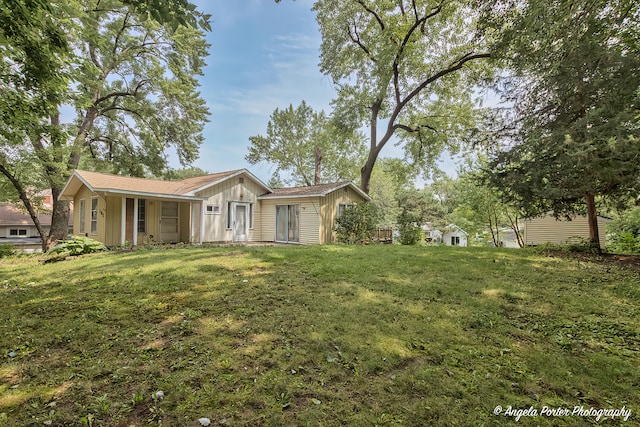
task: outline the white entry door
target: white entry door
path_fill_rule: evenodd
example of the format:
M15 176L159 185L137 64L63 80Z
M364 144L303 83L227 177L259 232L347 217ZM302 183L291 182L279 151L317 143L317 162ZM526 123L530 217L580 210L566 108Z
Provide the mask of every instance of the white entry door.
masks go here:
M179 242L179 213L178 202L171 202L163 201L161 206L160 233L160 240L163 242Z
M248 228L249 220L248 222L249 205L245 203L232 203L233 233L233 242L242 242L247 241Z

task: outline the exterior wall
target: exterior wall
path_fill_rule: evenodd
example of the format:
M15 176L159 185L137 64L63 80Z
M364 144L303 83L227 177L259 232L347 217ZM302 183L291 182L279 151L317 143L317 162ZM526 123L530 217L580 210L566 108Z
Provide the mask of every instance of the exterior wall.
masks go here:
M2 238L7 238L14 239L19 238L40 237L36 227L33 225L4 225L0 227L0 243L2 243ZM13 229L26 230L27 234L26 236L11 236L9 231ZM43 226L44 232L48 234L49 226Z
M185 203L183 202L179 204L179 229L180 241L185 242L190 242L191 238L190 234L191 232L190 222L191 218L191 210L190 203Z
M589 231L588 220L586 216L577 216L570 221L562 220L557 220L551 215L547 215L543 217L525 219L524 224L525 234L524 232L525 245L537 245L546 243L561 244L574 240L581 239L589 239ZM601 247L604 248L606 244L606 220L599 217L598 222L599 237Z
M319 233L320 237L320 243L325 244L334 242L336 237L335 231L333 230L336 224L336 220L339 204L352 204L364 201L361 195L348 186L334 191L328 194L323 198L321 208L321 217Z
M106 244L106 232L107 228L106 223L107 217L107 203L104 197L90 191L84 184L74 197L74 206L78 206L74 211L73 234L79 235L81 234L104 243ZM91 233L91 205L93 197L96 197L98 201L97 228L96 233ZM83 233L80 230L80 200L85 199L85 229Z
M102 242L107 246L116 246L121 245L121 221L122 211L121 213L122 205L122 197L116 196L106 196L106 229L105 240Z
M459 238L459 245L456 246L468 246L467 235L459 230L456 230L454 231L447 232L442 235L442 241L445 246L452 246L451 243L451 237L458 236Z
M321 207L319 198L315 197L311 198L301 198L269 199L261 200L261 229L261 241L275 242L276 210L276 205L299 205L299 239L301 244L317 244L321 243L320 236L320 213Z
M249 223L247 240L251 242L262 241L261 226L261 204L256 197L265 193L265 190L247 175L241 174L214 186L206 189L196 194L199 197L207 197L205 204L219 204L221 207L221 214L204 214L204 242L229 242L233 241L233 230L230 228L226 228L228 211L228 202L248 203L253 204L253 208L254 226L251 228ZM240 184L240 178L244 178L244 183Z

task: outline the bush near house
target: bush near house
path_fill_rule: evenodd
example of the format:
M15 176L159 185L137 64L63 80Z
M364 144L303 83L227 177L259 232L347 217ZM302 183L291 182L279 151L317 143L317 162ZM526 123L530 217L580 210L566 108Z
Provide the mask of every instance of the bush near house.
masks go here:
M356 244L368 243L372 241L375 233L380 214L378 209L373 203L357 203L346 208L342 214L336 220L336 224L335 228L337 241L341 243Z

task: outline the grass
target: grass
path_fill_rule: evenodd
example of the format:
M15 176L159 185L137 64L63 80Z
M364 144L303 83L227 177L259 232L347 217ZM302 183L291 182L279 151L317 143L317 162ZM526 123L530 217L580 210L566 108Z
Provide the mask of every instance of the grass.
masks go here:
M524 250L391 246L359 247L341 246L172 249L92 255L56 264L40 265L35 258L0 259L0 425L107 426L197 426L199 417L210 417L212 425L323 425L327 426L500 425L515 423L515 418L493 415L495 406L522 408L627 408L633 412L628 420L590 417L522 417L517 425L640 425L640 274L609 265L547 257ZM164 399L154 396L161 389Z

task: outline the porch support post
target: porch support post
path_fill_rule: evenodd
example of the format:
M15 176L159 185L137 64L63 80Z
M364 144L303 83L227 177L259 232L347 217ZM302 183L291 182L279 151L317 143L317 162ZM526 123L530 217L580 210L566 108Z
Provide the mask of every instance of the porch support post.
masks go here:
M189 243L194 243L195 241L194 230L195 232L194 218L195 212L193 204L193 202L189 202L190 214L190 219L189 224L190 226Z
M200 203L201 210L200 215L200 226L199 235L200 245L204 244L203 243L204 233L204 225L205 205L204 201L203 199Z
M124 246L126 237L126 197L122 197L121 204L121 245Z
M138 221L139 219L138 214L138 210L139 200L136 196L136 198L134 198L134 203L133 210L134 208L133 223L133 247L137 246L138 240Z

